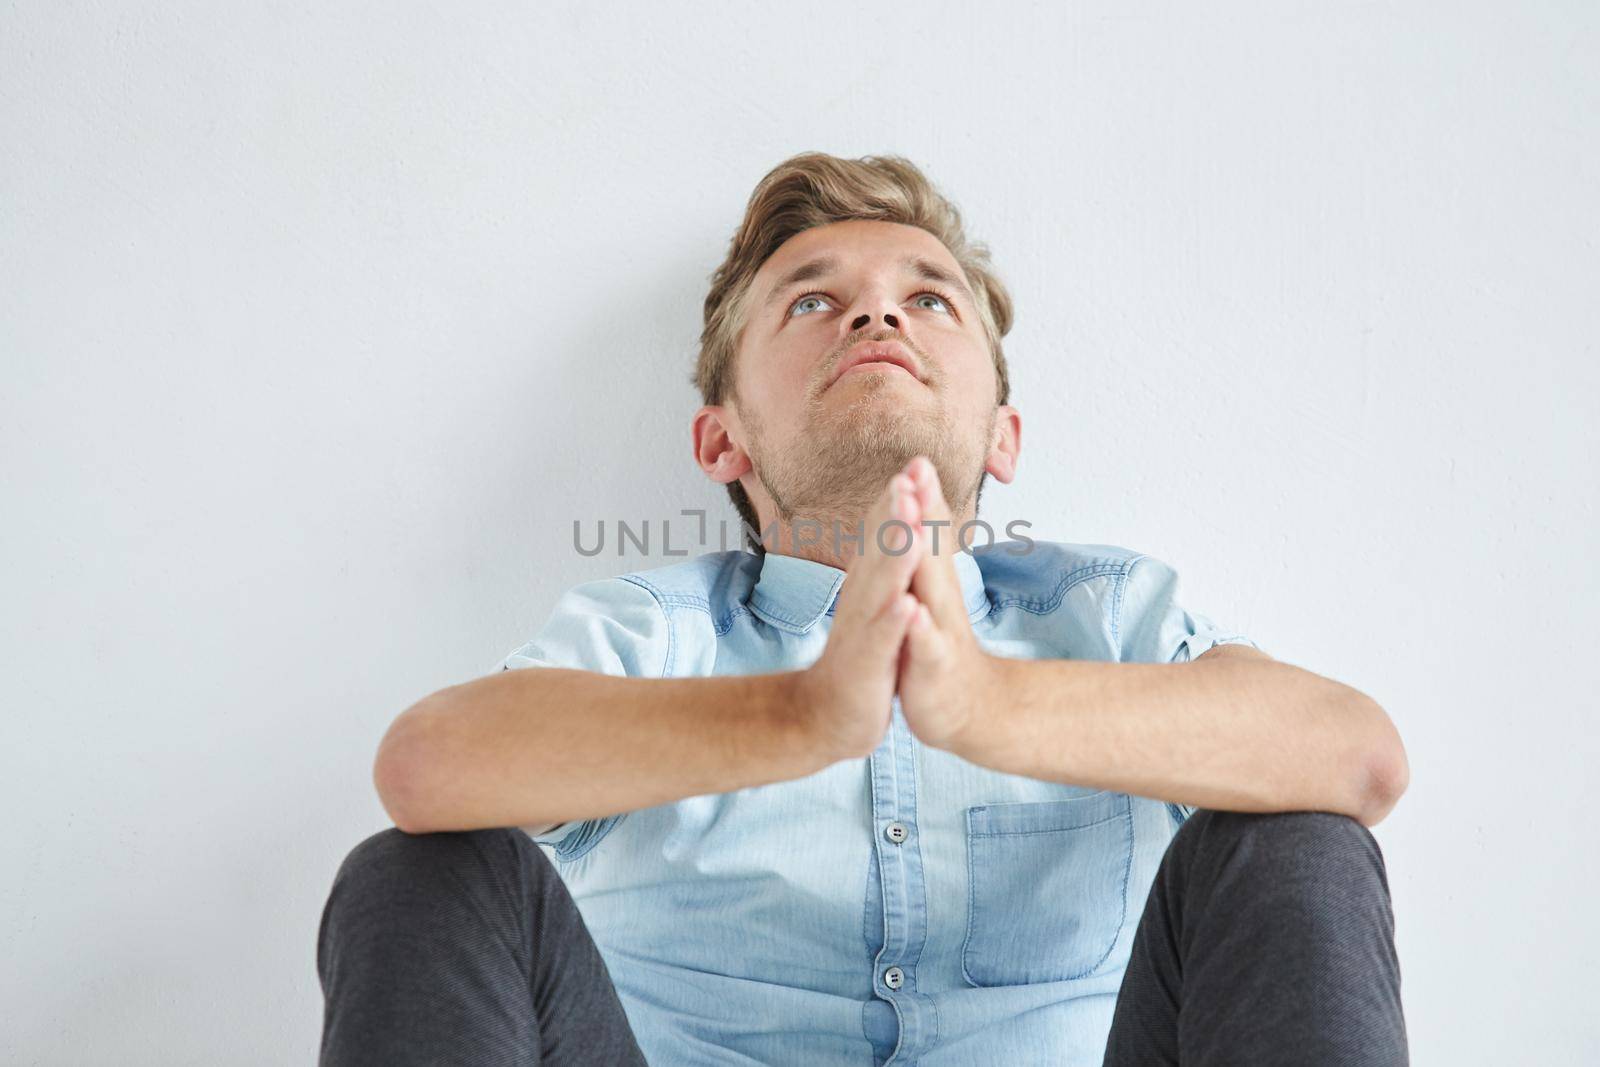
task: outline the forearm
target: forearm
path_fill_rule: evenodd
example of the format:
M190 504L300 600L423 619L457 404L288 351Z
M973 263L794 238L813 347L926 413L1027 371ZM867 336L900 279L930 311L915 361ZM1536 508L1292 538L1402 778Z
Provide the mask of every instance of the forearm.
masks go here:
M1373 824L1392 806L1401 770L1392 769L1399 738L1383 709L1355 689L1283 662L1226 658L1204 659L1182 664L1136 664L996 658L990 710L980 720L987 725L963 740L962 757L1008 773L1089 786L1221 810L1244 811L1319 810L1341 812Z
M803 724L795 695L796 672L673 679L627 678L571 669L538 667L508 670L440 690L398 716L380 745L373 778L386 810L402 830L415 833L525 825L599 817L704 794L720 793L806 776L829 764Z

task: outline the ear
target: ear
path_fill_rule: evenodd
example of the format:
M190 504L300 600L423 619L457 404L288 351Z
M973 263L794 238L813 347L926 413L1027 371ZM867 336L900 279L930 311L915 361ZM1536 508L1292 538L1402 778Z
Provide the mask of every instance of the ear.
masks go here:
M728 407L721 405L708 405L700 408L693 417L692 430L693 451L696 462L713 481L724 484L734 481L753 469L746 451L733 439L732 432L737 417Z
M996 408L995 425L985 466L985 470L1001 483L1008 484L1014 479L1020 449L1020 414L1013 406L1001 405Z

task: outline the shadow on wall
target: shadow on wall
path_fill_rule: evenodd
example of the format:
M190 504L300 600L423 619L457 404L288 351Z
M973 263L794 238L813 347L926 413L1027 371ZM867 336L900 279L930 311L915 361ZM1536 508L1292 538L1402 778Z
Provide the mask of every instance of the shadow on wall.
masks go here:
M546 599L527 609L542 608L577 581L670 562L721 549L717 522L728 522L728 548L739 547L738 517L723 487L707 479L694 463L690 423L702 400L690 381L698 351L703 303L714 263L684 260L643 277L624 279L613 293L597 293L581 324L563 333L580 339L558 354L531 339L506 375L506 391L515 398L541 397L543 415L537 420L507 420L520 430L504 447L507 484L528 501L508 504L516 521L529 531L533 573L530 583ZM637 531L649 519L648 559L631 542L620 556L616 525L621 518ZM604 551L584 557L573 546L572 521L581 522L585 544L593 546L598 521L607 521ZM687 549L688 557L665 557L661 550L661 520L671 520L673 551ZM699 543L699 519L680 515L684 509L706 509L706 544ZM530 335L540 326L536 317L528 316Z
M499 390L489 410L456 409L444 441L479 441L442 461L445 466L467 465L486 455L495 467L483 481L500 491L493 499L481 490L464 521L473 529L497 529L498 554L460 595L462 616L486 610L472 601L488 594L501 618L483 629L505 629L497 642L474 653L480 676L542 624L560 594L583 580L655 565L633 551L619 559L611 537L603 554L585 557L573 548L572 521L605 519L677 516L682 508L706 507L709 521L737 518L723 491L693 466L689 420L701 401L689 381L698 347L701 308L713 263L684 260L621 277L615 286L595 292L552 330L550 310L531 300L521 319L527 337L496 372ZM346 751L319 777L321 796L312 810L369 816L308 820L292 834L272 832L238 863L283 903L275 909L222 904L252 937L286 945L296 986L295 1005L317 1006L304 1031L314 1040L320 1031L322 994L316 971L316 940L327 895L344 857L366 837L391 826L372 787L370 768L383 732L404 705L390 709L353 760ZM464 499L438 505L456 515L469 505ZM192 991L197 1004L209 997L204 985ZM483 434L505 435L501 441L481 442Z

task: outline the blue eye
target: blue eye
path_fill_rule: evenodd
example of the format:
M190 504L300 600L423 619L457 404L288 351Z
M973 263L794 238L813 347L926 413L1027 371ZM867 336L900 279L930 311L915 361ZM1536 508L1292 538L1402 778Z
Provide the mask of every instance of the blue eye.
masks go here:
M823 299L819 294L807 294L792 304L791 313L807 301L819 301Z
M827 302L821 293L808 293L799 298L791 305L790 316L795 317L796 311L803 315L811 313L806 311L799 311L802 305L810 301ZM950 299L939 292L932 290L926 290L918 294L916 298L930 297L937 300L947 314L954 314L954 310Z

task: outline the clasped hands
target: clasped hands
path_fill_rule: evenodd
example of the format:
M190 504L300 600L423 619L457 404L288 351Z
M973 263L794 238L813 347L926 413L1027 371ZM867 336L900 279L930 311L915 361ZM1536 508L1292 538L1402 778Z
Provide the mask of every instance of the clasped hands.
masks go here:
M986 710L996 701L1001 681L1000 660L981 649L969 621L954 555L961 547L932 462L919 455L891 480L864 518L860 551L847 568L825 650L811 666L796 674L802 709L829 755L837 759L867 757L879 746L892 718L892 696L899 694L902 713L915 736L926 744L960 754L984 731Z

